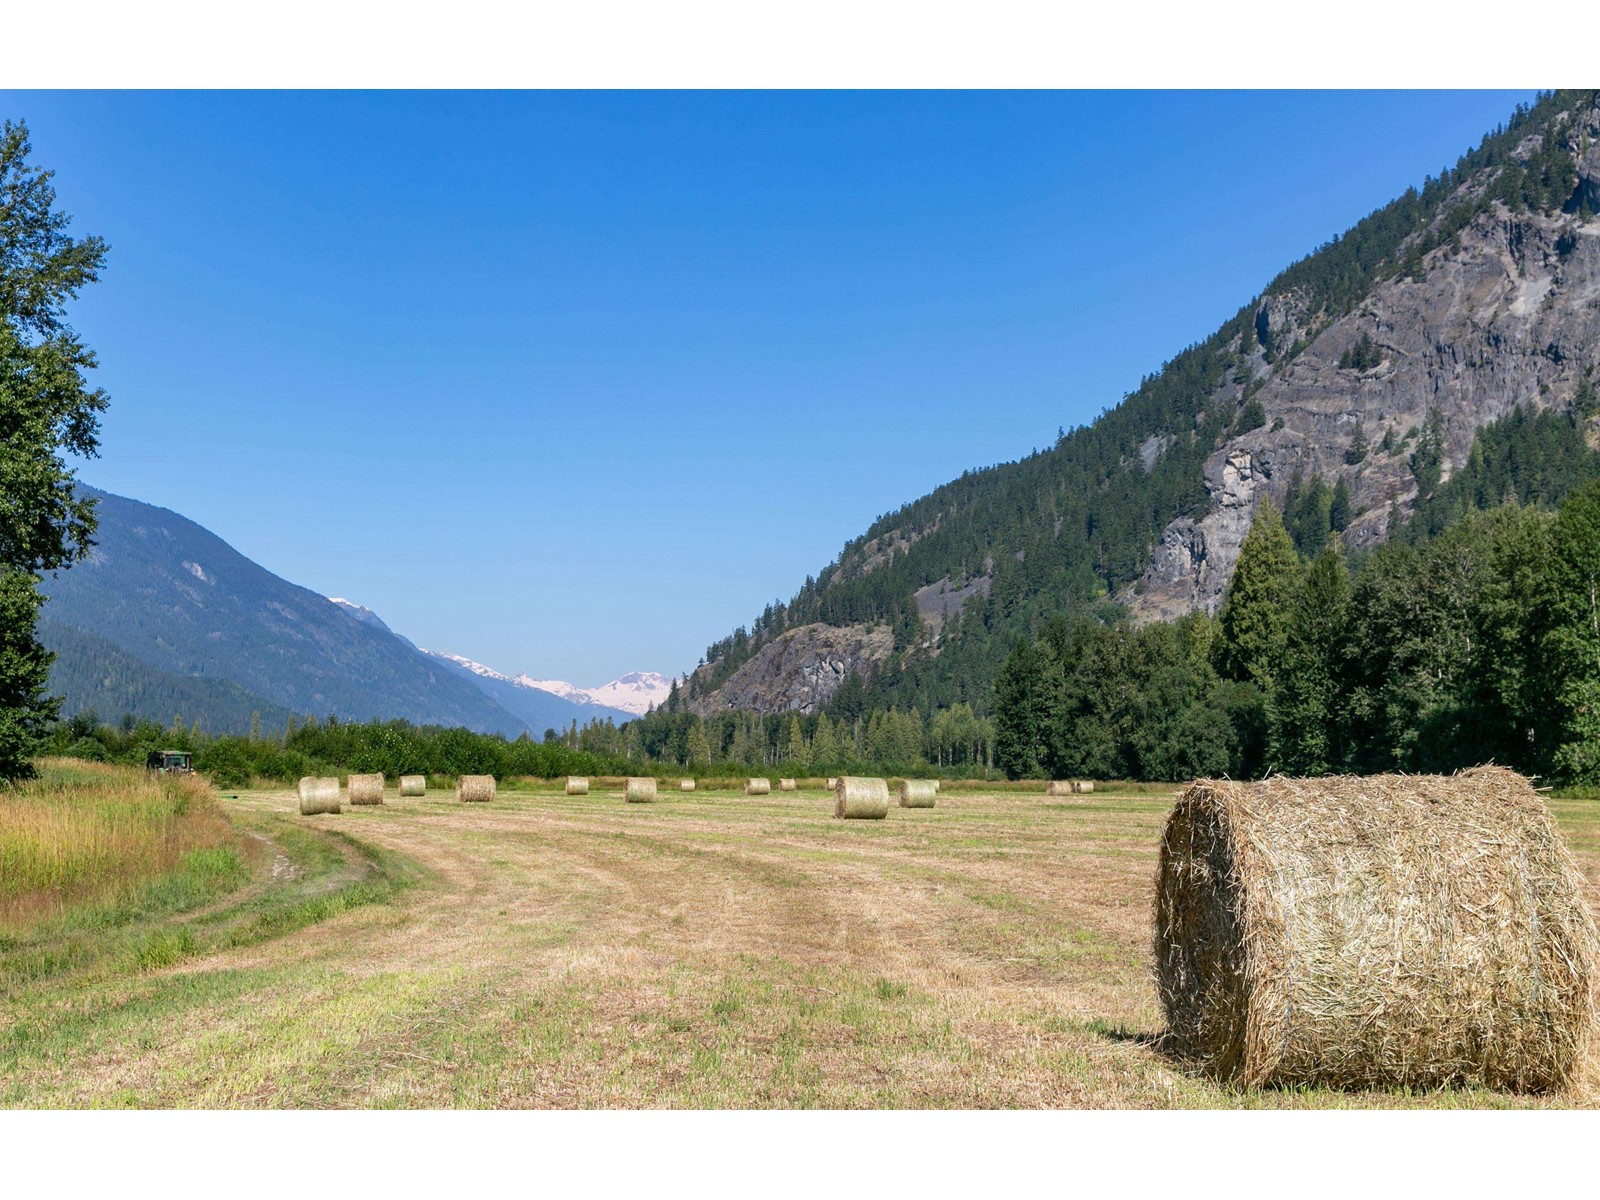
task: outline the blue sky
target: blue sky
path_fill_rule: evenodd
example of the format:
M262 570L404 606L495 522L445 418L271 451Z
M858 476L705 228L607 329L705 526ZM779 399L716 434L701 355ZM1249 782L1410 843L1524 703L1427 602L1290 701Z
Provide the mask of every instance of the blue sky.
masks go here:
M629 669L692 669L706 645L792 591L873 519L970 468L1019 457L1109 406L1184 345L1207 334L1286 264L1455 158L1532 93L286 93L0 93L0 114L30 122L37 161L56 170L61 207L112 244L108 272L73 311L113 401L88 482L185 513L288 580L368 604L414 641L514 670L596 684Z

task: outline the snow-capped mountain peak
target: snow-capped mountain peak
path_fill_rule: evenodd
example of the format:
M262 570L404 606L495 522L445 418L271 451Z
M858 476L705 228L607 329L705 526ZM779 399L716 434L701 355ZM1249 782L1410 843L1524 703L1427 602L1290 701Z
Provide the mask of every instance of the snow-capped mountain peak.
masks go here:
M563 680L541 680L520 674L514 681L523 686L535 687L577 704L596 704L640 715L662 704L670 693L672 681L657 672L630 672L608 683L592 688L581 688Z
M432 657L449 661L477 675L523 688L539 689L579 706L594 705L640 715L663 703L670 692L672 681L656 672L631 672L598 687L584 688L563 680L534 678L526 673L507 675L466 657L438 651L424 650Z
M478 676L514 684L520 684L520 677L515 679L473 660L458 655L424 649L422 652L432 657L452 662Z

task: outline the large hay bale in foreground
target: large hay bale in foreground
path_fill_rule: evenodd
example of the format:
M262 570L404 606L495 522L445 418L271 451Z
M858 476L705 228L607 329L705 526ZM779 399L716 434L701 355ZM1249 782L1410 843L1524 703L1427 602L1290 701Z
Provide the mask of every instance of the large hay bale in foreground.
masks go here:
M631 777L625 783L625 800L630 803L651 802L657 800L657 781L652 777Z
M793 778L780 778L779 783L780 790L786 792L792 792L797 790L797 781Z
M771 793L771 780L764 778L748 778L746 784L745 791L747 795L766 795Z
M349 774L347 784L348 801L352 805L381 805L383 801L385 778L382 773L374 774Z
M851 819L882 819L886 817L889 809L889 795L887 782L880 778L852 777L838 777L835 786L835 817Z
M1072 782L1072 791L1076 794L1092 794L1095 789L1095 785L1093 781L1087 780L1077 780Z
M456 788L456 801L461 802L491 802L496 796L496 778L491 775L463 775L458 778Z
M589 780L585 777L568 776L566 783L566 795L587 795L589 790Z
M399 780L399 796L404 797L416 797L425 795L426 789L426 777L422 775L402 775Z
M1047 796L1067 796L1074 793L1074 786L1071 781L1055 780L1049 783L1047 790Z
M681 792L693 792L696 788L696 782L693 778L680 779L679 787Z
M1350 1088L1469 1084L1525 1091L1550 1090L1566 1083L1581 1059L1593 1019L1598 934L1581 895L1582 881L1544 803L1521 775L1489 766L1457 775L1196 782L1182 794L1169 818L1161 847L1155 915L1156 975L1174 1047L1239 1085L1302 1084Z
M899 806L905 808L935 808L937 792L937 782L930 780L902 780L899 790Z
M298 783L299 810L302 816L328 813L336 814L340 812L340 785L337 777L302 777Z

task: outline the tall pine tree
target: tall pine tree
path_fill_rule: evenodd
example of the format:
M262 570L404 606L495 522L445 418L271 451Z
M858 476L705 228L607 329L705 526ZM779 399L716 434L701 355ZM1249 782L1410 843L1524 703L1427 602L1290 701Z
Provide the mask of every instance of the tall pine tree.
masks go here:
M97 280L107 249L99 238L74 239L65 232L71 218L55 210L52 174L31 164L27 127L7 121L0 128L0 781L27 777L46 725L56 716L60 703L45 694L52 657L36 640L40 574L71 565L89 553L94 525L93 501L77 494L64 455L93 456L98 449L98 417L108 403L103 391L88 388L83 374L95 366L95 357L65 322L65 305L86 285Z
M1220 614L1220 628L1217 642L1218 668L1226 678L1253 683L1268 697L1273 693L1287 644L1291 609L1301 581L1301 567L1279 512L1270 499L1264 497L1257 507L1250 530L1242 544L1235 573Z

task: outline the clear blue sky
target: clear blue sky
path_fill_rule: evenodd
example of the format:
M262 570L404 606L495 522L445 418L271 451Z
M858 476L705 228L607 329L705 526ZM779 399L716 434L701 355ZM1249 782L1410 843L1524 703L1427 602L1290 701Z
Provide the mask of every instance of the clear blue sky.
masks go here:
M368 604L414 641L513 669L594 685L629 669L691 669L707 644L791 592L873 519L970 468L1018 457L1098 414L1189 341L1205 336L1285 265L1465 151L1531 93L577 94L0 93L0 114L30 122L37 161L57 170L61 206L113 246L107 273L74 310L112 399L100 458L81 470L91 484L183 512L291 581Z

